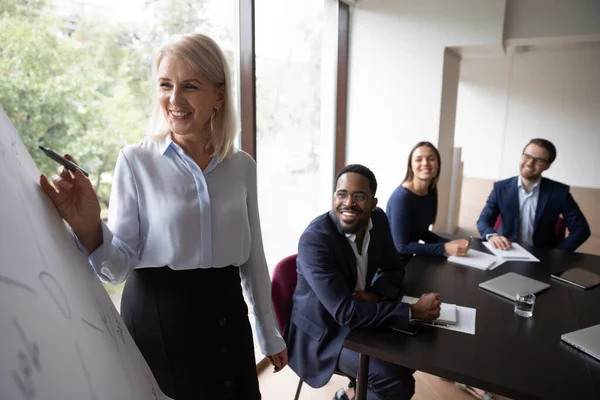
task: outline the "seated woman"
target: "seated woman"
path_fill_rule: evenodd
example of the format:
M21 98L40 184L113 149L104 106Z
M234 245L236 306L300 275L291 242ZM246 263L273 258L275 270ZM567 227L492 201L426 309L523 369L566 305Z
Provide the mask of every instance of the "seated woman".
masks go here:
M440 154L434 145L429 142L418 142L409 153L406 175L402 183L392 194L387 204L386 211L395 245L399 253L408 256L416 255L449 256L465 256L469 247L469 241L462 239L449 241L430 231L429 226L435 222L437 211L438 198L436 186L440 175L441 167ZM425 243L418 243L421 239Z

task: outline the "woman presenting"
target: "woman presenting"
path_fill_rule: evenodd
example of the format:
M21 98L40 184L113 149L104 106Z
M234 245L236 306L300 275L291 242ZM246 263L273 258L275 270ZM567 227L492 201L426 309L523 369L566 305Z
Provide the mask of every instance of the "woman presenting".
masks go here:
M74 174L63 168L53 179L54 188L43 175L39 183L70 227L99 277L106 282L117 284L127 279L121 304L121 314L131 334L165 394L176 399L260 399L251 329L241 287L245 288L254 310L258 340L262 351L279 371L287 364L287 349L277 327L270 296L270 280L263 249L257 201L256 164L249 155L232 147L236 131L232 84L225 55L213 40L203 35L195 34L177 37L158 49L153 66L154 107L148 137L140 143L126 147L119 154L114 173L107 226L101 221L99 201L89 181L78 169Z

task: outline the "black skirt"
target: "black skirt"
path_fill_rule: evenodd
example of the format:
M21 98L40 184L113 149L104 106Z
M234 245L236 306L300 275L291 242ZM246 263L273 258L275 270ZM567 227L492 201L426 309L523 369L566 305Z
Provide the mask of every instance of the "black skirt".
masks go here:
M175 271L168 267L136 269L129 275L123 293L121 305L121 315L134 340L152 371L162 391L168 396L177 400L198 399L260 399L251 328L248 319L248 310L242 294L238 267L229 266L224 268L181 270Z

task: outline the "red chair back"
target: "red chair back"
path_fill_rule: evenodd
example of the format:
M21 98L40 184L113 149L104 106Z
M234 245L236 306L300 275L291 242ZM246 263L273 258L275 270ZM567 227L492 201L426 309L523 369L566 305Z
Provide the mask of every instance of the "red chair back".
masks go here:
M559 217L555 226L555 232L554 230L556 245L560 244L565 239L566 233L566 222L564 218L563 217Z
M493 228L494 230L494 231L498 232L502 224L502 219L500 214L498 215Z
M297 283L297 274L296 265L297 253L285 258L278 263L275 268L272 276L271 295L274 308L280 330L282 334L288 321L293 293Z
M559 217L555 226L554 234L555 244L558 245L565 239L566 233L566 223L563 217ZM498 232L502 224L501 215L498 215L493 229Z

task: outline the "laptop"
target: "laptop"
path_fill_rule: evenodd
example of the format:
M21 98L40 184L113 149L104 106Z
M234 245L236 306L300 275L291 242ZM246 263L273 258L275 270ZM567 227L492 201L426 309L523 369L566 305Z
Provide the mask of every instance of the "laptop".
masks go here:
M564 282L568 283L585 290L596 286L600 285L600 274L596 273L580 267L577 267L565 270L552 274L551 277Z
M594 326L561 335L561 340L562 340L591 356L599 360L600 360L600 324Z
M510 272L487 281L480 283L479 287L506 298L514 302L517 292L528 292L536 294L550 287L550 285L513 272Z

